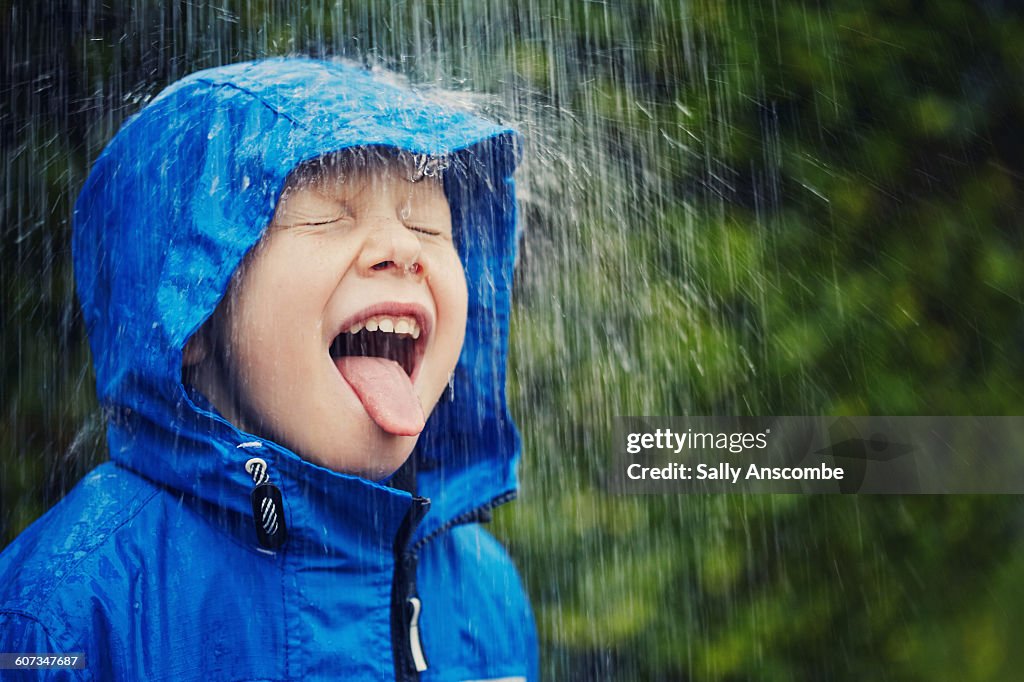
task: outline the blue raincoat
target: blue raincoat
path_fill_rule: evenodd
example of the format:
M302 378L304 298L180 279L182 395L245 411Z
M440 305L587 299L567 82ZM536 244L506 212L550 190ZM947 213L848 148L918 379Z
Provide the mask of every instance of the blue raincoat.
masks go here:
M534 622L518 576L504 549L480 525L491 509L515 496L519 440L505 401L506 346L516 237L512 172L519 156L516 133L389 84L358 68L303 59L279 59L206 70L177 82L126 123L96 163L75 207L73 262L95 364L98 396L107 413L110 457L0 554L0 652L85 653L86 669L44 674L52 678L105 680L438 680L537 679ZM215 309L237 267L268 224L289 172L302 162L352 146L382 145L419 154L461 156L466 171L446 175L446 189L467 279L469 307L465 344L456 369L454 400L439 402L414 452L417 492L329 471L254 433L240 432L181 382L182 347ZM253 506L254 480L244 463L255 455L265 461L269 484L279 491L281 546L260 543Z

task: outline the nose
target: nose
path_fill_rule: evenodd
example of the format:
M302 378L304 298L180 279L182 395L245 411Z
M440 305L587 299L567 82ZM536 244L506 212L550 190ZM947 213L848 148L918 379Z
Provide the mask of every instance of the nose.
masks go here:
M373 272L390 271L397 274L421 275L423 271L421 260L422 245L419 238L400 221L395 219L382 219L375 224L368 234L359 259L360 269L365 275Z

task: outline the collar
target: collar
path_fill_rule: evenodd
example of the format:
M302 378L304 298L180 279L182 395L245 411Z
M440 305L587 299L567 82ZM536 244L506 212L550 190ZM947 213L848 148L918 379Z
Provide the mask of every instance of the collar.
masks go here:
M181 387L180 399L168 413L155 408L146 413L125 409L111 411L107 437L113 461L162 487L200 502L223 522L224 528L244 545L259 549L251 499L254 483L244 464L254 456L266 461L269 481L281 491L287 530L285 552L344 558L348 562L388 565L393 555L395 535L413 504L412 493L369 480L328 470L301 458L277 443L240 431L217 414L202 397Z

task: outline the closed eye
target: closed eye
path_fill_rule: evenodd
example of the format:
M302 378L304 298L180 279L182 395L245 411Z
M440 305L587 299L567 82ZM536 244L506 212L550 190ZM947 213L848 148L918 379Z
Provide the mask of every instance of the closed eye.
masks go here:
M407 229L432 236L441 236L442 232L438 230L433 230L419 226L407 225Z
M301 220L293 224L297 227L315 227L332 225L341 222L352 219L351 213L345 212L332 217L312 217L306 220Z

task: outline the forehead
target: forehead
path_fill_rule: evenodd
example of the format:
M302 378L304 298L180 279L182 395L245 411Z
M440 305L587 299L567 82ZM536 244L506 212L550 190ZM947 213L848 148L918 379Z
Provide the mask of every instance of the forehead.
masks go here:
M453 228L453 218L441 172L423 173L423 159L393 150L357 149L320 157L302 164L292 171L274 209L273 223L279 227L339 220L339 214L354 217L377 215L381 211L392 212L404 221L408 220L429 225L446 233Z

